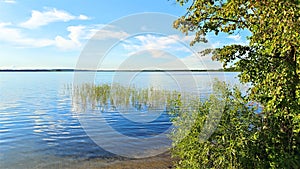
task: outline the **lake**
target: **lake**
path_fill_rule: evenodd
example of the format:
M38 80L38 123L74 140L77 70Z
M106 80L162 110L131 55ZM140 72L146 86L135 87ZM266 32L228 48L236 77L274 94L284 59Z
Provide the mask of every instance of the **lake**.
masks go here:
M164 151L169 147L171 142L166 135L171 125L170 119L166 113L160 112L157 114L153 114L145 112L119 112L115 110L105 110L100 119L99 110L96 108L85 113L79 112L74 101L70 87L74 82L80 76L80 83L84 83L84 77L87 77L83 71L80 75L76 75L73 72L0 72L0 168L71 168L82 161L86 161L92 159L104 159L103 163L110 159L126 157L145 157L158 154ZM140 87L156 86L165 89L170 89L179 91L183 91L197 92L201 94L208 94L211 90L211 84L214 78L220 79L232 84L238 84L237 73L227 72L194 72L190 73L182 72L144 72L124 74L116 72L97 72L93 80L95 84L125 83ZM187 78L192 76L195 84L191 84Z

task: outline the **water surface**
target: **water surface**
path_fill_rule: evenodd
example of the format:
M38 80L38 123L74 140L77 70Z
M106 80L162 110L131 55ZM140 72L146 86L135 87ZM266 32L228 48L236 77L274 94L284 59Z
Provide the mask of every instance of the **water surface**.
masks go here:
M97 158L103 159L118 158L113 154L98 146L86 133L76 115L72 101L72 93L67 88L73 83L74 73L70 72L0 72L0 168L64 168L75 164L81 161ZM145 125L121 118L122 114L115 111L104 114L107 122L117 131L122 131L126 136L139 138L146 137L164 132L171 125L168 116L161 116L160 118L150 122ZM148 87L152 85L158 85L162 87L169 87L179 90L178 85L174 80L159 72L148 72L138 74L130 83L140 86ZM213 78L217 78L235 84L239 81L235 78L236 73L208 72L195 72L193 73L198 84L197 87L189 90L193 91L209 92L211 89L211 83ZM116 73L106 72L97 72L95 79L96 84L110 83L118 80ZM169 144L171 140L154 140L154 147L159 148ZM113 139L119 139L108 131L102 131L101 136ZM183 72L177 72L172 75L179 78L187 75ZM146 116L141 113L137 116ZM138 145L144 147L149 145ZM101 125L101 120L97 122Z

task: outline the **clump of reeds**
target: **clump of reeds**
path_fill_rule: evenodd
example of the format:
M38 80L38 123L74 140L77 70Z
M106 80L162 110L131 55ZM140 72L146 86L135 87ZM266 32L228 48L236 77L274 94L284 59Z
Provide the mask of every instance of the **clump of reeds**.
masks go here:
M168 111L169 109L176 108L176 105L172 105L172 101L178 99L184 100L183 102L187 102L193 97L184 93L184 94L180 92L152 87L146 88L138 88L130 86L125 86L118 84L109 85L109 84L96 85L92 84L81 84L83 85L73 87L73 103L77 104L75 108L85 110L86 108L90 108L94 109L97 108L102 111L106 111L110 110L117 111L123 109L132 109L138 111ZM186 97L181 97L184 95Z

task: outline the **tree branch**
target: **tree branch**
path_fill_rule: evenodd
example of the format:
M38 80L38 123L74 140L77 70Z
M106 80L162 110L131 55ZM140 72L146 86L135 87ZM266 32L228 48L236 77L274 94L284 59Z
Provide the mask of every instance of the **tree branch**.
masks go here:
M248 27L248 26L245 22L238 20L224 18L218 17L216 18L204 18L202 19L209 20L220 20L232 22L241 23L245 26Z

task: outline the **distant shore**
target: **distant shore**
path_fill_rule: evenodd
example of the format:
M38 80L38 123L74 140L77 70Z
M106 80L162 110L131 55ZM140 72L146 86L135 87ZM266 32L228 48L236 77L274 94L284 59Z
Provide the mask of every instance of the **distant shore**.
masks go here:
M209 70L189 70L185 69L181 70L180 69L176 70L133 70L135 69L129 70L97 70L79 69L3 69L1 70L0 68L0 72L236 72L232 70L217 69L219 70L210 69L212 70Z

